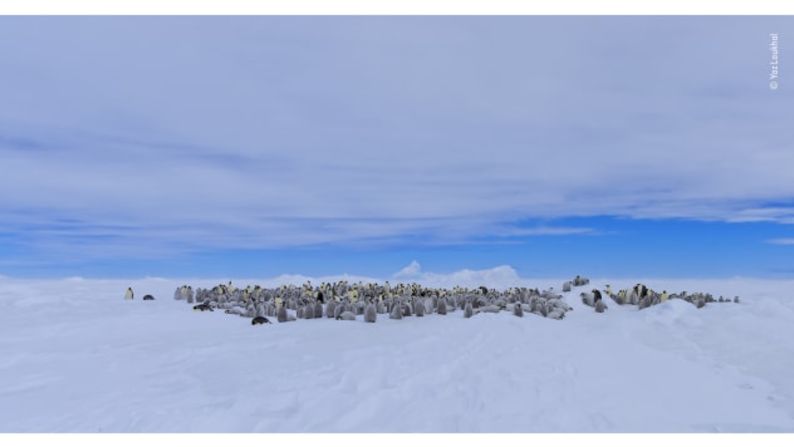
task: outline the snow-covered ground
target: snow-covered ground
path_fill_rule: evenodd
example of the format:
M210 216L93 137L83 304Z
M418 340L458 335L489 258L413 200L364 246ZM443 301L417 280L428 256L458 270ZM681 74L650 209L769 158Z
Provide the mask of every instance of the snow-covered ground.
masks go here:
M604 315L580 304L578 293L592 287L578 288L565 297L575 308L562 322L530 315L520 319L507 312L463 318L461 312L395 321L380 317L376 324L319 319L252 327L247 319L224 314L192 312L188 304L171 299L177 285L210 286L221 280L19 280L0 277L0 432L19 432L637 432L794 432L794 281L744 279L714 280L593 280L591 286L629 287L640 281L659 291L702 291L741 299L741 303L711 304L700 310L678 299L643 311L611 305ZM489 286L522 285L560 289L562 279L518 279L496 269L488 276L421 277L432 285L469 280ZM287 280L302 282L303 277L282 277L264 281L234 281L272 285ZM123 292L130 284L136 291L135 301L123 301ZM144 293L155 294L157 301L141 302Z

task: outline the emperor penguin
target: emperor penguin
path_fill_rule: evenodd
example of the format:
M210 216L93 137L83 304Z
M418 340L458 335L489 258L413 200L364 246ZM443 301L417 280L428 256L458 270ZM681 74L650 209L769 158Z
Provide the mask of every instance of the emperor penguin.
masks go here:
M315 303L314 308L314 318L322 318L323 314L323 307L321 303L321 301L319 301Z
M410 302L405 302L407 303L402 303L402 312L403 316L412 316L412 310Z
M310 303L305 306L304 313L304 318L307 319L313 319L314 317L314 311L315 307Z
M124 298L126 300L133 300L134 298L134 293L132 288L130 287L128 287L125 293Z
M368 323L375 323L377 318L377 313L375 304L371 301L366 307L364 315L364 321Z
M523 309L520 302L518 302L514 304L513 314L518 317L523 317L524 314Z
M345 312L344 306L340 303L334 307L334 318L338 320L339 320L342 313Z
M270 324L271 323L266 317L262 316L257 316L252 319L251 324L254 325Z
M195 310L203 312L206 311L214 311L212 307L207 303L203 303L195 306L192 308Z
M419 298L416 302L414 310L414 313L416 317L423 317L425 313L425 307L423 301L423 299Z
M288 320L288 316L286 308L282 305L279 305L277 313L277 321L280 323L285 322Z
M446 315L447 313L447 307L446 300L442 298L438 300L437 310L436 312L440 315Z
M602 300L598 300L595 305L595 312L599 313L603 313L607 308L606 304Z
M336 318L337 320L350 321L354 321L356 318L355 313L348 311L344 311Z
M472 306L471 301L467 300L464 309L464 318L471 318L473 315L473 310Z
M398 302L393 305L389 318L398 320L402 319L403 314L402 310L402 306L403 307L401 303Z
M660 302L665 302L668 300L669 296L665 289L660 296Z
M143 299L144 301L149 300L154 300L154 297L152 295L148 294L143 297Z
M337 315L335 315L335 310L338 305L337 301L332 299L333 300L329 300L328 304L326 306L326 317L329 318L333 318Z

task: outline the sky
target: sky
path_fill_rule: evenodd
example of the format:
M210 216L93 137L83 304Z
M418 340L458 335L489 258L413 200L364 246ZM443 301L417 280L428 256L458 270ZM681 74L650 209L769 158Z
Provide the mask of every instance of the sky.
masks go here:
M0 17L0 275L41 277L246 276L355 274L389 278L406 267L438 272L510 266L523 276L566 276L573 275L697 277L759 276L794 277L794 92L787 82L787 35L794 30L794 17ZM769 88L771 32L779 34L780 88Z

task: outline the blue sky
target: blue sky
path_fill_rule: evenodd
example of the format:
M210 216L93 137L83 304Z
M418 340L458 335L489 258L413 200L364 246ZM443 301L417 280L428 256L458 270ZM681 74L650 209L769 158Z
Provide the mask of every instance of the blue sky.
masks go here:
M443 272L511 265L523 276L586 274L617 276L793 276L794 268L794 98L782 70L779 90L769 90L769 33L779 32L784 67L786 34L794 25L792 17L137 17L49 18L1 17L0 22L0 196L0 274L11 276L271 276L283 273L318 275L346 273L386 277L417 259L424 270Z

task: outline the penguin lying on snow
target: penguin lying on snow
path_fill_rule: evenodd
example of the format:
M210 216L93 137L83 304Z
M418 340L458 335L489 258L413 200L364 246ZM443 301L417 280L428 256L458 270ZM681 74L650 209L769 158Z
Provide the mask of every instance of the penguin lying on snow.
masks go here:
M595 305L595 297L593 293L591 292L592 293L581 292L580 295L583 304L592 307Z
M254 325L269 324L271 323L266 317L262 316L256 316L256 317L252 319L251 324Z
M344 311L336 318L337 320L350 321L354 321L356 318L356 314L350 311Z
M149 300L154 300L154 297L151 295L148 294L143 297L143 299L144 301Z
M204 312L205 311L214 311L212 307L208 304L207 303L203 303L192 307L195 310Z

